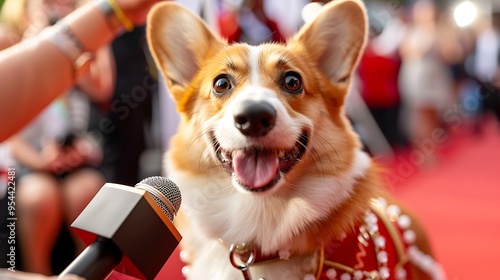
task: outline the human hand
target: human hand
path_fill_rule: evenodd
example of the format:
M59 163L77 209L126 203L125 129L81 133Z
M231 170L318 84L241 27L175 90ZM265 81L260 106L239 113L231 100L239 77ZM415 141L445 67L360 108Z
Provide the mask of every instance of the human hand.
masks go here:
M84 278L74 275L66 275L61 278L59 278L56 276L47 276L39 274L34 273L30 273L18 271L13 272L6 269L0 269L0 279L7 280L62 280L85 280Z
M53 173L62 173L74 167L72 162L68 162L63 151L64 148L60 146L60 144L53 140L46 143L41 152L41 158L42 160L41 165L41 169L48 172Z
M163 0L116 0L118 4L121 8L127 17L136 25L141 25L145 24L148 13L152 6L158 2L160 2Z
M86 164L88 164L96 166L102 162L103 157L103 153L102 148L97 139L94 138L89 134L83 135L76 138L75 143L73 147L75 152L83 156Z
M87 162L88 158L86 151L74 145L68 146L61 146L61 144L56 141L49 141L42 150L42 170L57 174L62 173L81 166Z

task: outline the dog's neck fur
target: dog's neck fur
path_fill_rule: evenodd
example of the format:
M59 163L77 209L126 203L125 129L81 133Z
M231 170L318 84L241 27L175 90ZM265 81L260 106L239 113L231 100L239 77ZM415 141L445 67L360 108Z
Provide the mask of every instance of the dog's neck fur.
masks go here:
M221 239L228 244L255 244L262 254L273 254L280 250L289 250L295 253L299 253L311 251L327 239L338 238L347 232L362 218L369 198L374 196L371 180L375 180L372 170L371 160L364 152L358 151L349 172L341 177L306 177L293 183L293 191L266 197L256 197L235 191L231 186L227 173L221 171L212 175L209 182L206 175L196 176L183 170L178 170L171 160L167 162L169 176L179 184L183 195L199 199L191 199L182 204L195 229L190 229L197 234L206 234L209 239ZM305 188L309 188L308 192L300 192ZM330 226L325 230L325 224ZM310 191L313 187L317 191Z

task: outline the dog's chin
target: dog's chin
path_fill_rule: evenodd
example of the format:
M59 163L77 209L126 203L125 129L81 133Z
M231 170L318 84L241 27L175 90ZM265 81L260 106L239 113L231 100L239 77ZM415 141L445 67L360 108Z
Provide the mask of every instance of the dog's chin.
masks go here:
M231 177L232 183L235 188L246 193L261 194L268 194L272 193L278 189L287 173L292 170L305 154L309 140L309 134L305 131L296 139L294 147L284 148L268 148L260 146L250 146L243 149L233 149L222 147L216 137L212 134L212 142L215 153L218 160ZM237 158L242 157L241 154L245 154L245 157L257 165L271 162L271 164L264 166L251 167L258 178L248 179L249 175L243 176L241 170L238 166ZM260 174L256 170L263 170ZM241 165L254 165L246 163ZM263 178L259 177L264 172Z

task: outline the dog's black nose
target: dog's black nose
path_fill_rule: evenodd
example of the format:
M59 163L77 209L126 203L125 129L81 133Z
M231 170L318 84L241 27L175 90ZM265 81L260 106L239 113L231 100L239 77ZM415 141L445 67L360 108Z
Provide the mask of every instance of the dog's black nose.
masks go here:
M236 128L244 135L253 137L264 136L275 126L276 120L276 110L270 103L263 101L246 100L240 103L234 110L234 119Z

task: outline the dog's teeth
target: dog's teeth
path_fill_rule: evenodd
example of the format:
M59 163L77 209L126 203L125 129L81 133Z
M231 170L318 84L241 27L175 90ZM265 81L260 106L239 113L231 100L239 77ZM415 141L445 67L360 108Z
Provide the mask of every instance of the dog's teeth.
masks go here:
M237 150L233 150L231 153L231 158L230 156L231 159L235 157L233 156L236 156Z
M230 153L227 151L222 151L221 154L224 161L230 160L231 159L230 157Z
M284 157L285 155L285 151L284 150L280 150L279 152L278 150L278 158L280 159Z

